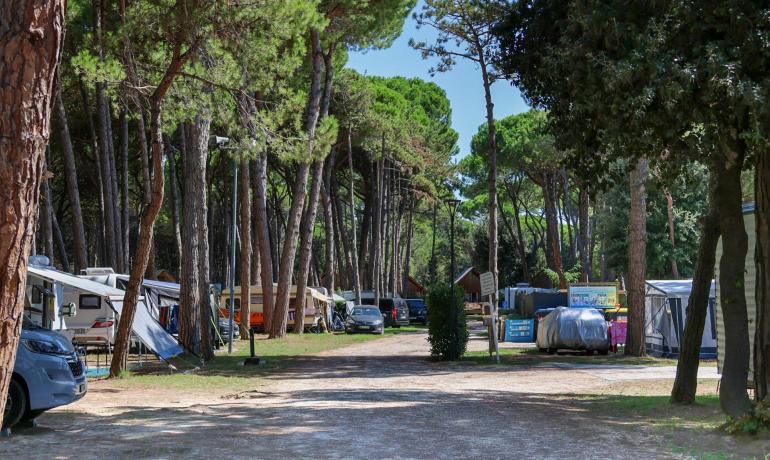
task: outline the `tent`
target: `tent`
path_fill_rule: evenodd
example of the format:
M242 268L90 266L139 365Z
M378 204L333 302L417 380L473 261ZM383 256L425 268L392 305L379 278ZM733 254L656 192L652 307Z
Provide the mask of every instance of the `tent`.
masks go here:
M689 280L650 280L646 281L645 300L645 341L647 353L654 356L675 357L679 355L680 342L683 338L687 317L687 308L693 280ZM715 284L712 282L705 326L701 344L700 357L707 359L714 359L717 353L715 303Z
M50 266L29 264L29 273L33 278L37 278L53 285L54 305L58 306L66 302L76 299L81 299L85 296L97 297L107 303L119 318L122 312L125 291L111 286L56 270ZM146 307L144 298L140 297L132 326L132 332L146 347L165 360L169 359L182 353L183 348L174 337L167 333ZM69 332L66 328L66 319L56 318L58 308L53 308L53 325L68 332L72 336L76 331ZM78 309L81 316L86 314L81 302ZM34 279L27 284L35 283ZM77 314L72 321L77 320Z

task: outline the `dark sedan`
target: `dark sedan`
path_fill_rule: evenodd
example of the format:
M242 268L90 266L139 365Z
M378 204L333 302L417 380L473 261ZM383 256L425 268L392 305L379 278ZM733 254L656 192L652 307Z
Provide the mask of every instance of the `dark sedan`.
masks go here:
M379 309L373 306L360 305L355 306L345 322L345 327L346 333L351 334L357 332L370 332L384 334L384 324L383 317Z

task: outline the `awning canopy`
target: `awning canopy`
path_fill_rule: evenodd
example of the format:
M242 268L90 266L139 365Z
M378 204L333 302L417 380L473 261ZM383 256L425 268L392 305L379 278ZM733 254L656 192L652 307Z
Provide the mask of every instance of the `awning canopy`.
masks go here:
M312 288L307 288L310 292L310 293L313 298L326 303L331 303L333 299L329 297L317 290Z
M689 296L692 289L692 279L686 279L682 280L646 280L647 287L646 294L649 295L663 295L669 297L685 297ZM714 297L715 295L716 286L714 281L712 281L710 289L710 297Z
M58 282L92 294L100 295L111 299L114 298L123 299L124 291L104 284L75 276L55 269L47 266L29 265L28 269L29 273L53 282Z

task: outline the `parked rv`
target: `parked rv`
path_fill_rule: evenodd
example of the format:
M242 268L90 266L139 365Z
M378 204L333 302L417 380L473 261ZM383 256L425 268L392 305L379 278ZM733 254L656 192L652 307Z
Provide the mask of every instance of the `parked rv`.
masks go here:
M314 327L324 312L331 316L331 308L323 308L331 304L332 299L317 289L306 287L304 301L305 305L304 314L304 323L306 327ZM263 312L264 302L262 286L250 286L250 324L259 330L264 328L264 317ZM289 291L289 307L287 327L292 330L295 320L295 312L297 301L297 285L292 285ZM219 314L225 318L229 318L230 293L229 289L224 289L220 295ZM241 286L234 286L234 321L240 324L241 316ZM277 285L273 286L273 296L274 302L277 291ZM328 325L331 321L331 317L326 319Z
M83 363L69 340L59 333L45 329L35 324L26 314L23 318L22 330L10 383L3 419L3 428L9 428L21 422L33 420L46 410L75 402L84 396L87 390L86 372Z

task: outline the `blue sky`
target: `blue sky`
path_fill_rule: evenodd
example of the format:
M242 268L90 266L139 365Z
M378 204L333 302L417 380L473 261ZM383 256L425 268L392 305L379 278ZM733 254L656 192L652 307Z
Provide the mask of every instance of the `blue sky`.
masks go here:
M432 78L428 71L436 61L432 59L423 60L419 52L408 46L409 38L430 43L435 41L436 33L432 28L426 27L418 29L410 14L405 24L402 34L389 49L360 52L351 52L347 66L363 74L389 77L394 76L415 77L434 82L445 90L451 103L453 128L459 133L459 154L455 159L460 158L470 152L470 141L480 125L485 122L485 102L480 70L474 63L467 61L459 62L450 72L437 74ZM518 90L504 80L493 85L493 101L495 105L495 117L499 119L512 114L520 113L529 109ZM416 8L419 12L422 2Z

